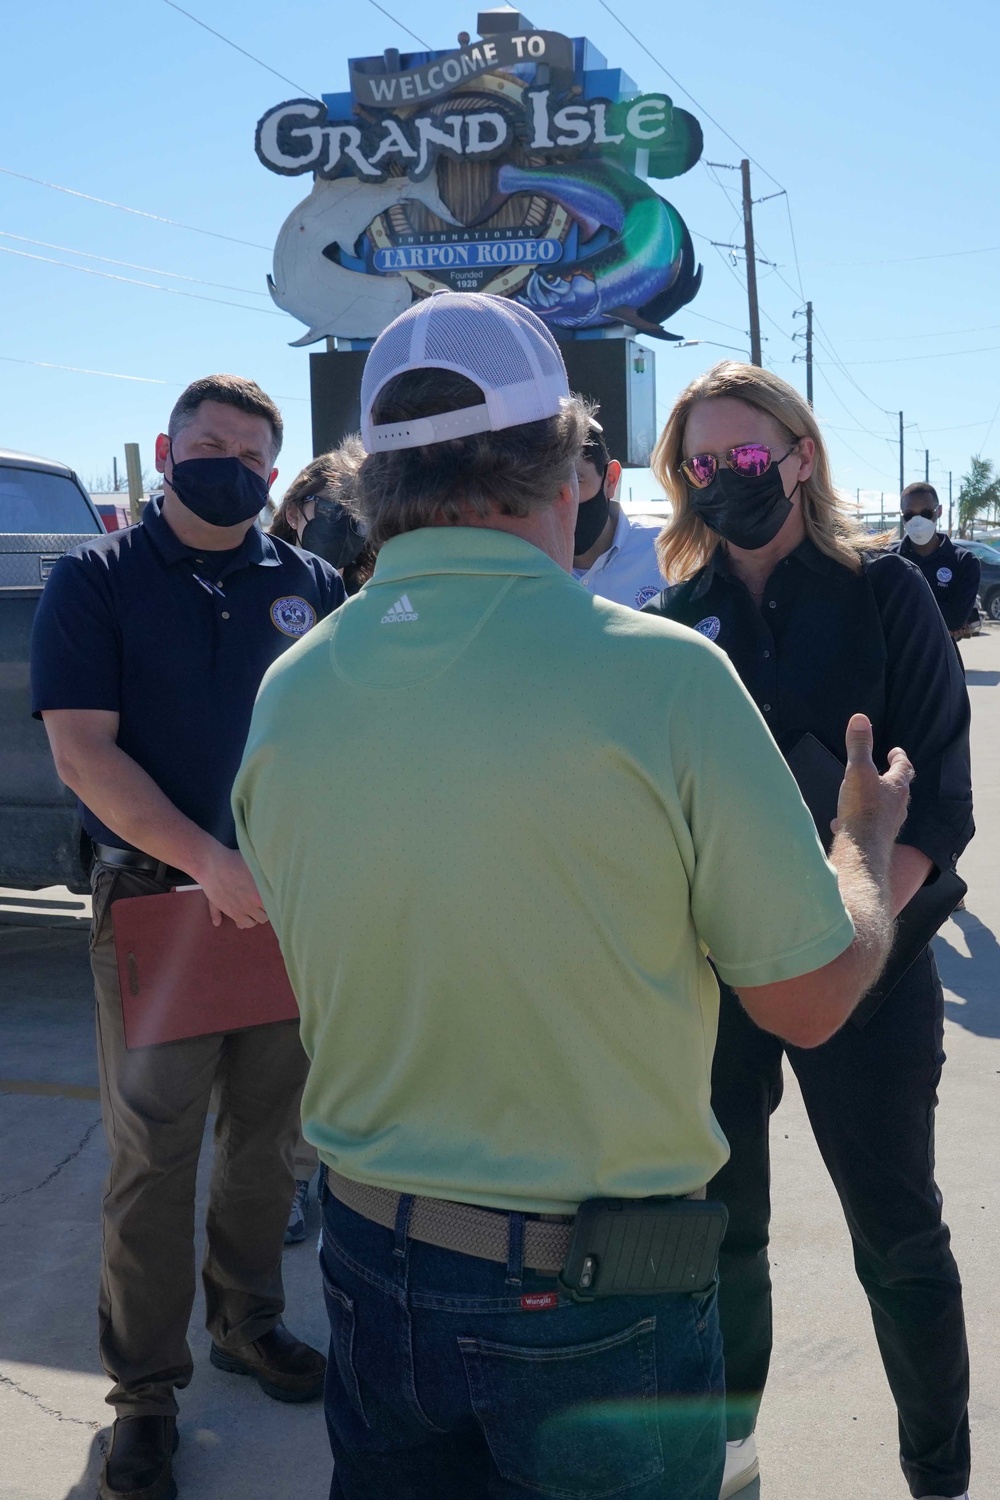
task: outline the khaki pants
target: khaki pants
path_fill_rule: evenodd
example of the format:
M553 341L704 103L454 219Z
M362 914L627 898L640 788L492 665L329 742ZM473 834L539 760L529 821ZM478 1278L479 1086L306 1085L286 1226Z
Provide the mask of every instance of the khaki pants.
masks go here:
M164 891L152 874L97 864L94 871L91 958L97 998L97 1034L103 1121L112 1159L103 1202L102 1274L99 1301L100 1353L105 1370L115 1383L107 1399L120 1415L175 1415L174 1389L188 1385L193 1367L186 1336L195 1293L194 1211L197 1168L213 1085L218 1085L215 1150L206 1223L207 1247L202 1273L207 1305L207 1326L216 1344L233 1349L273 1329L285 1307L280 1268L283 1238L294 1188L292 1160L307 1064L294 1021L127 1051L109 910L114 900Z

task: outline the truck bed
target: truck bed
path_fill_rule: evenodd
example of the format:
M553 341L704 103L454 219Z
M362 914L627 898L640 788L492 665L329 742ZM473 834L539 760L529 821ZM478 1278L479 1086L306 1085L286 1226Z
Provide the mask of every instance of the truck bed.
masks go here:
M0 535L0 886L31 890L62 884L77 892L89 892L87 844L79 822L75 797L59 782L42 723L31 718L29 655L31 628L45 578L59 556L87 538L74 536Z

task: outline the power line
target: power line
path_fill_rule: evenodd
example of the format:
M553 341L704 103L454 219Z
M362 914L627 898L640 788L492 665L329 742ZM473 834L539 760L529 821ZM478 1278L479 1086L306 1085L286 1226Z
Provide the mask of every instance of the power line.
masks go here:
M746 285L741 279L731 260L722 254L720 246L714 245L723 263L733 276L742 290L746 295ZM780 334L794 344L794 339L764 308L759 307L760 315Z
M985 448L997 419L997 416L1000 415L1000 402L998 402L997 407L994 412L984 438L980 446L980 452Z
M720 124L715 118L666 67L663 63L635 34L605 0L597 0L601 5L654 63L671 81L729 141L780 189L784 190L783 185L747 151L745 147Z
M789 195L785 191L784 196L790 236L800 297L804 303L807 299L804 289L791 210Z
M742 221L742 203L738 208L722 181L715 174L715 168L725 167L730 170L740 170L727 164L707 162L703 164L710 170L710 175L720 188L738 216ZM794 344L795 338L767 312L763 306L758 305L759 314L785 338ZM795 293L781 273L777 263L761 255L756 255L756 263L767 266ZM737 275L731 262L723 257L727 266L731 270L742 289L746 292L746 286ZM710 241L718 251L725 247L718 242ZM735 261L738 247L730 246ZM758 238L756 248L763 250Z
M180 383L171 382L156 378L131 375L109 372L42 361L17 358L10 356L0 355L0 359L6 362L46 369L64 371L132 382L174 386Z
M828 376L824 372L823 377L826 385L842 408L857 425L857 429L878 440L888 442L893 440L883 435L878 433L867 427L845 403ZM827 367L823 366L815 366L823 373Z
M783 184L771 173L730 133L720 123L666 67L662 60L646 46L605 0L598 0L602 7L632 39L647 56L719 131L740 151L741 155L759 169L774 184L785 197L793 254L800 287L799 293L804 303L806 299L802 284L801 271L788 194ZM714 178L728 200L729 194L719 179ZM715 164L705 163L706 168L711 169ZM742 207L739 215L742 220Z
M895 484L897 476L890 476L885 471L862 456L841 437L837 440L852 453L868 470L873 470L884 478L889 478ZM844 404L822 368L820 367L819 372L826 385L843 407ZM845 411L849 409L844 406Z
M816 338L831 356L851 385L872 405L883 415L894 416L892 412L884 408L865 391L850 373L832 345L832 341L820 319L814 312L814 322L822 332L822 339Z
M912 256L888 258L864 261L836 262L816 262L818 268L858 268L951 258L955 258L1000 252L1000 245L996 246Z
M980 428L985 425L986 419L982 419L976 422L959 424L933 429L924 429L918 424L914 424L922 434L931 435L947 432L970 430L976 428ZM833 424L823 424L830 426L833 431L853 431L866 432L872 436L878 436L863 426L850 429L837 427ZM896 441L896 439L885 439L889 441Z
M15 240L21 243L28 243L38 247L57 250L97 261L130 269L137 269L155 274L164 275L189 282L251 295L267 297L268 293L242 287L218 283L170 271L115 259L84 251L0 230L0 237Z
M1000 348L999 346L981 346L971 350L939 351L921 355L899 356L880 359L850 362L852 367L868 366L888 363L911 362L953 357L969 356L984 352L994 352ZM837 359L838 367L846 369L846 365Z
M76 373L131 382L154 384L180 389L185 388L185 382L164 380L160 378L138 376L74 366L51 362L18 358L11 356L0 355L0 360L20 365L65 372ZM308 397L283 395L273 398L285 402L291 401L300 402L309 401Z
M1000 324L955 330L945 330L902 335L886 334L875 336L858 336L845 338L844 342L890 342L942 337L958 336L981 333L1000 329Z
M282 74L260 59L179 5L173 0L163 0L163 2L247 58L310 98L319 99L318 95Z
M82 199L171 226L180 228L251 248L260 249L270 252L273 247L248 241L198 226L194 226L146 211L134 208L7 168L0 165L0 173Z
M695 317L731 331L739 332L741 335L746 336L747 330L736 325L729 324L720 320L712 318L707 315L700 313L690 308L685 309L684 318Z
M270 316L285 317L283 313L272 309L253 307L182 290L123 276L46 257L0 245L0 253L8 254L38 262L75 270L80 273L181 296L214 303Z
M369 0L370 4L391 20L405 32L415 40L419 42L426 50L430 51L434 50L428 43L418 36L375 0Z

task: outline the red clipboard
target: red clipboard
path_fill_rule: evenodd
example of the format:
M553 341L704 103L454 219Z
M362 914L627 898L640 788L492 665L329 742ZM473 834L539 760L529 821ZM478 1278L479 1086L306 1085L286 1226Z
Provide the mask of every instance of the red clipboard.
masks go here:
M225 916L220 927L212 926L207 899L199 888L118 900L111 908L126 1044L129 1049L298 1018L298 1010L274 931L269 924L242 931Z

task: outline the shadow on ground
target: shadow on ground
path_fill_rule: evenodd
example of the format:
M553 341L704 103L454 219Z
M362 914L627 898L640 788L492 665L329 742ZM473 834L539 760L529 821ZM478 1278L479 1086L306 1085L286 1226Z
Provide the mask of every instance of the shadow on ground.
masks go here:
M86 1467L80 1478L66 1493L64 1500L93 1500L96 1494L101 1469L110 1439L110 1425L96 1434L92 1442Z
M991 929L970 911L956 911L951 919L962 931L970 956L962 955L941 933L934 941L934 951L943 985L955 998L945 996L945 1014L954 1023L979 1036L1000 1038L1000 946Z

